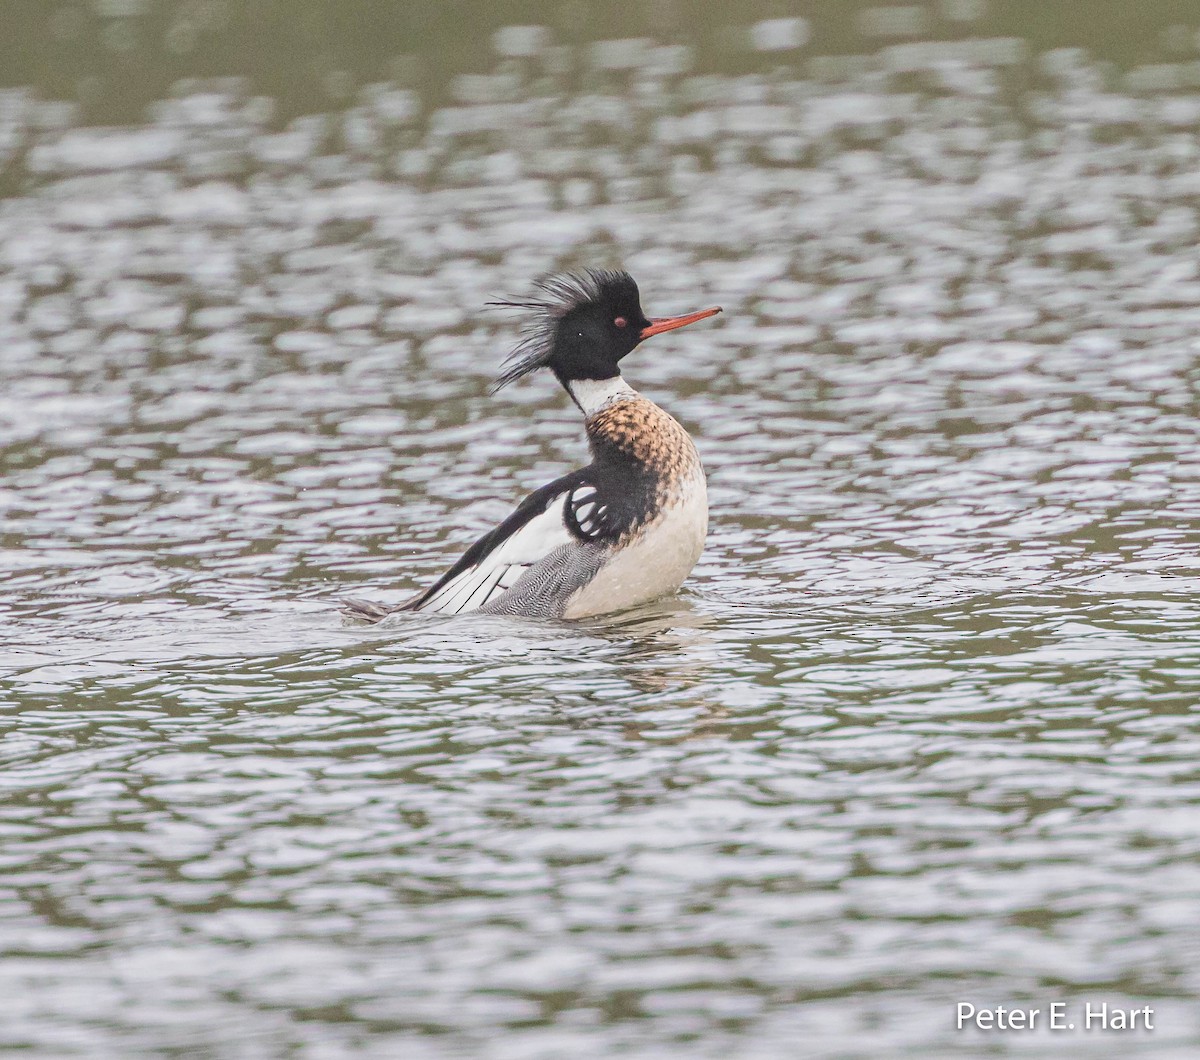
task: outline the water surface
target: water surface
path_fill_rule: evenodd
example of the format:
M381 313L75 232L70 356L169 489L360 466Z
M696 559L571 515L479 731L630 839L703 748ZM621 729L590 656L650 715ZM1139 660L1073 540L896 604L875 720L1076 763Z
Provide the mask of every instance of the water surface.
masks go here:
M1167 5L1132 38L1109 7L1070 46L1057 22L964 2L815 10L806 20L750 8L737 25L664 4L614 29L570 14L494 26L474 3L427 37L470 46L374 46L313 82L295 40L267 38L262 71L240 53L189 49L175 24L205 5L79 7L107 43L76 78L81 29L68 23L0 97L0 757L0 1043L31 1055L265 1057L977 1055L987 1049L1060 1055L1191 1055L1200 1042L1200 848L1197 368L1200 27ZM431 578L528 491L586 459L578 416L548 378L485 395L520 322L481 306L547 271L588 265L628 267L654 315L722 303L722 318L645 344L626 363L630 380L686 423L708 467L713 520L708 549L682 595L624 616L575 624L405 616L373 629L340 620L339 596L397 599ZM959 1002L1155 1006L1152 1035L968 1035L953 1026ZM149 100L105 87L122 54L167 80ZM238 19L218 4L205 32L233 41Z

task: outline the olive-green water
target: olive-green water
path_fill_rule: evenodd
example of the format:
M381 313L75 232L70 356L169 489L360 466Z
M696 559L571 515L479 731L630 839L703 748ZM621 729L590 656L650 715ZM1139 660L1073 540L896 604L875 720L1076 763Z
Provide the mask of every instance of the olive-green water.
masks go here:
M0 48L0 365L0 1052L40 1057L559 1058L1197 1055L1200 1046L1200 256L1200 14L1188 3L1034 5L986 0L869 4L254 4L201 0L73 0L13 6ZM625 362L628 379L686 423L708 467L713 518L707 551L681 595L632 614L577 624L406 615L376 629L343 622L339 596L395 600L432 578L531 489L586 460L579 415L545 377L486 395L519 322L482 306L548 272L587 265L628 267L656 316L719 302L723 317L648 342ZM1153 1030L1048 1030L1054 1003L1154 1009ZM1042 1009L1036 1031L957 1029L957 1003Z

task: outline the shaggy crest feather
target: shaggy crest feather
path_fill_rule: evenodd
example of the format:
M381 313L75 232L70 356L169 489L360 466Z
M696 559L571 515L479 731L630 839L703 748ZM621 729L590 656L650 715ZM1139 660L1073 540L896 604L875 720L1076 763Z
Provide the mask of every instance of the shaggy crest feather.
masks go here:
M547 365L552 355L555 335L559 322L573 310L597 302L612 288L623 288L638 299L638 285L627 272L588 268L582 273L546 277L535 281L533 293L526 299L489 302L488 306L531 310L535 314L525 328L522 339L503 362L503 371L490 389L493 394L521 377Z

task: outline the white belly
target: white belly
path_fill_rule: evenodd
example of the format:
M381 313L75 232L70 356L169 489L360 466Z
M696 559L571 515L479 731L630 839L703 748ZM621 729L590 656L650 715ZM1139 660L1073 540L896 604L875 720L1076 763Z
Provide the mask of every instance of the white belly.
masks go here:
M708 512L706 485L703 471L699 468L683 483L677 501L667 506L634 542L619 551L598 571L593 580L574 593L567 601L563 614L568 619L581 618L625 609L675 592L690 573L702 551L707 530Z

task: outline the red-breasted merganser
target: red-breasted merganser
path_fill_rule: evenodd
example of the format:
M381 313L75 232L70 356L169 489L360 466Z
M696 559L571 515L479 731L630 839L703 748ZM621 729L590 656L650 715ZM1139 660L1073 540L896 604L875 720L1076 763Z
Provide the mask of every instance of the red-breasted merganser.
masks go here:
M531 329L506 361L493 392L539 368L549 368L583 414L593 462L536 490L502 523L480 539L432 586L396 608L355 600L345 601L347 615L376 620L394 611L471 612L574 619L625 609L677 591L702 552L708 521L706 482L699 455L689 435L672 416L628 385L621 376L619 362L646 338L719 314L720 306L674 317L648 319L642 311L637 283L626 272L590 271L538 281L534 294L526 300L491 304L533 311Z

